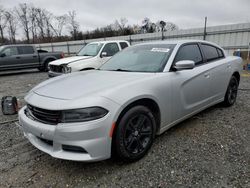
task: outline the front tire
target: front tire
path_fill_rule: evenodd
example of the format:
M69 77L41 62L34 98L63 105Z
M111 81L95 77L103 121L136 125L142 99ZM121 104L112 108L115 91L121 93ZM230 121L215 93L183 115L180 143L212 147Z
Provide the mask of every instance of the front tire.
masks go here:
M232 76L229 83L224 99L225 100L223 102L224 106L228 107L233 105L235 102L237 97L238 87L239 84L237 78L234 76Z
M126 112L118 123L114 140L115 144L116 155L122 160L126 162L133 162L138 160L142 158L148 151L151 147L154 139L156 127L155 119L151 111L147 107L143 106L135 106L130 109Z

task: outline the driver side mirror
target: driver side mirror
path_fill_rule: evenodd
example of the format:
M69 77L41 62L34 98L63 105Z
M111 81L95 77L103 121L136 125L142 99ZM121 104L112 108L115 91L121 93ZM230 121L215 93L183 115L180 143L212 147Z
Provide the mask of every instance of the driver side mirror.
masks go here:
M1 53L0 56L1 57L5 57L7 55L5 53Z
M174 68L174 69L178 71L178 70L182 70L193 69L195 66L195 62L190 60L181 60L183 61L179 61L175 63Z
M107 52L102 52L101 54L101 58L105 57L109 57L108 56Z

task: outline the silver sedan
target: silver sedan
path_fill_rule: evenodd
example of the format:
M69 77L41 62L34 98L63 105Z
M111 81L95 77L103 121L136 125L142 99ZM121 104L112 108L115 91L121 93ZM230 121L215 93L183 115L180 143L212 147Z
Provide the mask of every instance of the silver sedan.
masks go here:
M240 72L242 68L242 62L240 58L227 56L222 48L215 44L204 41L168 41L139 44L128 48L117 54L97 70L92 70L69 74L48 80L40 84L31 90L25 98L27 105L19 111L19 122L24 134L34 146L54 157L63 159L79 161L95 161L107 159L114 155L125 161L135 161L143 157L149 150L153 142L155 135L159 135L171 127L199 112L211 106L222 102L226 107L235 104L238 86L240 81Z

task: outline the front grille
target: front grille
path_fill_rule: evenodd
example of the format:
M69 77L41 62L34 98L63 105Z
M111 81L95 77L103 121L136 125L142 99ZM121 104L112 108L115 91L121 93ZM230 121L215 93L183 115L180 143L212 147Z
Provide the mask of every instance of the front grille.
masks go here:
M40 122L47 124L51 124L55 125L59 123L61 118L61 112L59 111L49 110L43 109L36 107L33 106L29 104L27 105L28 109L26 112L26 115L31 118Z
M51 65L50 64L50 69L52 72L56 72L61 73L63 72L63 66Z

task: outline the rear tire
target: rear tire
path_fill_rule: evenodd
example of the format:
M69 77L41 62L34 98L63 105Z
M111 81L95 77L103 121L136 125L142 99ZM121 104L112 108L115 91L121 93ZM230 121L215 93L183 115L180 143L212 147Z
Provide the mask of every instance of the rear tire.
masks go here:
M235 102L237 97L238 87L239 84L237 78L234 76L232 76L229 83L224 99L225 100L223 102L224 106L228 107L233 105Z
M143 106L135 106L130 109L126 112L118 123L114 138L114 148L116 152L116 156L120 159L126 162L133 162L138 160L145 156L148 151L151 147L155 136L156 124L155 118L152 113L147 107Z

